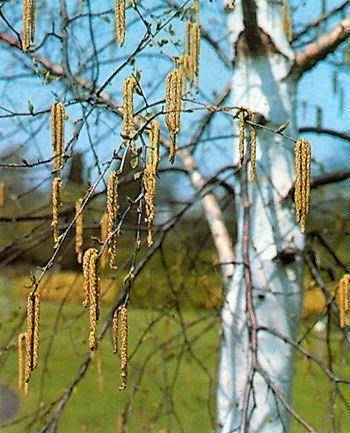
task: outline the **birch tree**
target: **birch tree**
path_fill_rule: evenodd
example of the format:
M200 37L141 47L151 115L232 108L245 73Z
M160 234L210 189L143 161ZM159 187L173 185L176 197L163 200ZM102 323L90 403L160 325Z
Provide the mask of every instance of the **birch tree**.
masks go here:
M158 255L172 295L177 294L164 252L167 239L200 200L215 251L225 298L220 313L221 349L217 375L216 414L210 413L212 431L223 433L289 433L293 418L305 431L316 432L316 428L293 407L291 396L296 352L316 364L334 387L333 416L336 397L345 401L337 385L350 383L348 379L305 348L298 339L302 304L303 271L306 266L327 300L326 317L347 326L348 307L330 290L307 242L308 224L306 203L298 220L296 157L304 133L332 136L350 142L348 133L321 125L298 125L298 87L305 74L323 62L331 61L335 72L348 66L350 26L348 1L327 5L320 1L321 15L303 28L292 19L300 4L283 0L244 0L204 3L197 0L176 1L116 1L95 5L93 1L69 2L39 2L23 0L23 9L9 1L0 2L0 48L9 67L1 71L3 102L0 108L6 154L0 159L3 172L29 172L30 181L36 180L32 173L40 173L40 179L14 198L15 214L10 209L0 215L1 224L27 224L25 233L1 248L6 266L18 258L17 245L29 240L29 249L50 237L50 254L32 276L28 291L27 312L1 349L2 356L17 346L12 339L26 321L27 325L19 334L20 380L29 394L29 384L39 359L39 324L40 300L45 278L66 255L71 234L75 232L75 252L84 283L83 307L89 311L87 354L66 390L48 405L42 418L32 414L42 433L59 431L61 415L91 365L108 330L112 329L113 354L120 357L120 391L126 391L128 379L133 381L131 396L125 404L119 431L126 432L132 411L132 399L138 391L145 366L128 375L128 311L135 284L153 257ZM310 140L312 157L311 190L345 181L350 177L347 159L335 151L332 160L317 160L317 139ZM78 147L89 162L89 186L82 185L75 203L62 199L66 170ZM190 185L192 194L183 194L181 205L161 219L156 199L158 186L170 172L185 189ZM99 323L100 268L109 267L112 284L122 275L124 285ZM194 354L180 307L178 299L166 312L177 316L183 347L207 375L207 365ZM44 213L41 208L20 201L44 186L50 188L49 211ZM320 233L312 232L337 266L334 278L343 276L349 270ZM128 259L119 264L118 248L124 229L133 233ZM178 431L189 431L174 408L170 392L166 386L167 412L176 420ZM121 204L119 190L134 181L138 191ZM136 353L150 328L166 314L162 311L144 332L135 348ZM236 215L226 216L223 201L235 202ZM344 88L334 73L333 82L344 104ZM338 289L345 300L349 289L346 277ZM19 82L28 102L25 108L15 83ZM301 180L303 194L308 193L309 179ZM209 153L201 147L206 140L212 146ZM215 84L206 85L210 74L215 74ZM315 92L322 92L322 86L315 82ZM87 241L86 230L95 230ZM27 365L22 372L24 351ZM202 169L203 154L208 169ZM337 431L336 420L332 423L333 432ZM20 143L9 147L8 140ZM231 235L235 225L237 236ZM318 121L323 111L317 111Z

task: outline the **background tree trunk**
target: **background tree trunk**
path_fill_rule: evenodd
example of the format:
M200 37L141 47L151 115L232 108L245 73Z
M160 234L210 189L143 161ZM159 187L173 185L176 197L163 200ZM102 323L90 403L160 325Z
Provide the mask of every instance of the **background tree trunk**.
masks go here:
M296 222L293 204L284 200L294 181L294 144L274 134L258 130L258 142L256 183L249 183L246 188L250 203L249 216L250 235L249 256L254 307L258 326L265 326L273 329L293 339L297 332L301 305L302 269L301 255L303 247L303 237ZM218 420L222 433L237 431L253 433L273 433L289 431L289 416L285 407L290 398L293 375L293 352L290 346L268 332L257 329L257 364L253 363L252 334L249 330L246 296L247 288L244 265L239 263L243 261L244 239L244 177L237 183L238 237L236 252L237 267L233 278L227 288L227 295L222 314L223 333L218 392ZM229 18L229 28L231 41L236 50L236 60L232 83L234 104L248 107L265 118L268 126L276 127L290 120L289 133L296 137L295 112L295 99L296 83L286 78L294 57L283 32L280 3L274 1L260 0L257 4L257 15L261 36L262 47L255 52L248 50L244 34L241 4L237 3L236 10ZM282 395L277 395L271 389L280 389Z

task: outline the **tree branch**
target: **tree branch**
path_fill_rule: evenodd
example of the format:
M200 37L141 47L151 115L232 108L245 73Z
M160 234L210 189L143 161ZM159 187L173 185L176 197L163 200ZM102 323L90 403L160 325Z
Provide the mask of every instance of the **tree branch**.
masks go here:
M316 42L310 44L302 51L297 54L294 64L289 74L298 80L306 72L310 70L319 62L326 58L329 54L333 53L336 48L350 37L350 17L337 24L330 32L329 32L320 37Z
M234 252L231 239L227 229L223 215L214 192L210 192L203 196L203 204L208 223L219 258L221 264L223 263L222 267L224 278L230 278L233 274L233 270ZM186 149L178 150L177 154L182 161L185 168L188 172L190 181L197 192L201 190L205 184L205 181L197 168L193 157ZM66 76L65 71L52 63L47 59L41 56L35 54L31 56L39 62L49 71L53 74L65 78L71 78ZM98 96L120 116L122 116L122 112L106 92L101 92ZM72 76L79 85L88 91L93 92L93 88L86 80L79 76ZM5 41L14 48L21 49L18 43L11 37L5 34L0 34L0 39ZM161 143L168 148L168 144L164 137L161 137ZM223 101L227 96L229 89L225 89L223 96ZM202 131L199 132L201 137Z
M307 127L303 127L299 128L299 132L302 133L308 132L315 133L324 134L339 138L343 140L348 141L350 142L350 135L343 132L339 132L335 130L324 128L305 126Z
M257 19L257 8L255 0L242 0L243 17L243 21L245 29L245 35L248 46L251 51L256 51L258 47L262 45L261 41L260 32Z
M349 0L346 0L341 4L332 9L312 22L305 27L301 30L293 35L292 42L294 42L298 40L298 39L306 34L311 30L317 27L324 22L334 15L340 12L349 6Z

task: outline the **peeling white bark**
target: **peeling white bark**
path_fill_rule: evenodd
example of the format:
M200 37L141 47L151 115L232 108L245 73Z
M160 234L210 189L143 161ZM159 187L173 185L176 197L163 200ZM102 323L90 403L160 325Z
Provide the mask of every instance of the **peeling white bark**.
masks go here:
M287 265L273 259L281 252L287 249L303 251L303 238L295 221L294 208L283 200L294 183L294 144L270 133L258 131L257 182L248 186L251 204L250 216L251 236L250 257L255 307L258 324L273 328L291 338L295 337L299 319L301 299L301 258L296 254L294 262ZM281 404L276 404L276 398L258 373L255 374L249 404L249 424L247 430L241 429L244 390L251 371L251 353L248 336L243 265L237 265L234 276L228 287L226 300L222 314L223 333L217 402L218 406L218 421L221 433L244 431L251 433L276 433L289 432L289 417ZM257 57L237 57L232 83L234 104L246 106L278 125L290 120L289 134L296 137L295 118L295 82L284 80L294 59L282 31L279 3L271 0L257 0L259 26L270 36L277 50L269 55ZM275 337L265 332L258 332L258 361L273 382L289 401L293 372L293 353L290 347ZM238 1L235 11L228 21L232 43L236 43L242 29L241 5ZM236 261L241 262L243 208L239 185L237 185L238 233L238 242L236 250Z

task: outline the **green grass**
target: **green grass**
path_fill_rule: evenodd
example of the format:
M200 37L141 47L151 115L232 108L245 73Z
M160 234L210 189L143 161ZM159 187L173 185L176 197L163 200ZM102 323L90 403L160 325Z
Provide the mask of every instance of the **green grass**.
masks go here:
M103 388L99 390L98 355L94 360L86 375L74 391L63 413L58 429L58 433L115 433L122 413L132 393L136 391L129 413L129 433L142 432L180 432L176 419L169 415L174 409L186 433L211 432L212 428L208 405L209 400L212 416L215 417L215 389L219 341L219 320L215 310L183 309L183 321L186 325L186 335L192 351L186 349L180 320L175 310L171 310L171 316L161 317L161 311L134 308L130 305L130 334L129 347L132 354L129 385L127 392L118 392L119 368L116 357L112 353L109 332L100 347L102 366ZM57 318L59 303L42 302L42 339L40 353L40 368L32 375L30 399L21 398L20 417L42 404L46 404L60 396L71 383L87 353L88 318L86 313L82 315L79 305L66 304L59 315L57 326L58 332L53 341L50 355L46 365L45 356ZM297 371L295 379L293 404L298 411L322 433L332 432L329 416L329 383L319 369L313 366L308 372L309 366L297 355ZM0 278L1 343L7 341L15 325L19 323L24 311L24 299L20 296L21 290L13 279ZM10 349L0 359L0 382L15 390L17 386L17 355L15 349ZM337 419L340 424L339 433L348 433L350 424L350 416L337 398L336 405ZM9 433L40 432L37 424L31 431L27 427L28 420L0 430ZM321 358L325 358L324 345L314 333L311 339L312 350ZM346 353L341 356L341 363L336 368L349 376L350 370L346 366L348 357ZM341 346L337 333L332 335L334 352L339 354ZM292 433L300 433L305 431L294 422ZM103 305L102 322L109 309L109 305ZM349 390L342 386L342 390L349 399ZM164 399L164 389L168 397ZM42 375L46 367L47 373Z

